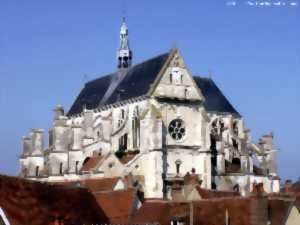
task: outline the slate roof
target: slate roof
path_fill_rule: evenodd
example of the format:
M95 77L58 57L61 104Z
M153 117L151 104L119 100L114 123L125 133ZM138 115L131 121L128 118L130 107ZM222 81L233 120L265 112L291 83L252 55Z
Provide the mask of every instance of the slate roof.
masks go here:
M145 95L154 81L157 75L166 61L170 53L165 53L136 65L129 68L120 70L113 73L87 83L75 101L68 113L68 116L71 116L75 114L81 113L84 105L85 105L87 109L93 109L101 105L111 104L116 102L125 100L136 97Z
M214 82L211 78L207 78L195 76L193 78L202 92L206 100L204 103L204 106L207 111L217 112L224 113L230 113L240 117L240 115L231 104Z
M67 115L72 116L81 113L84 107L87 109L92 109L109 104L112 104L119 101L123 101L131 98L143 96L147 93L158 74L167 60L172 51L171 52L162 54L126 69L119 70L114 73L104 76L86 83L84 87L71 107ZM234 108L213 81L212 79L195 76L194 78L196 83L201 90L206 100L204 104L207 111L236 114L236 116L240 116L238 112Z

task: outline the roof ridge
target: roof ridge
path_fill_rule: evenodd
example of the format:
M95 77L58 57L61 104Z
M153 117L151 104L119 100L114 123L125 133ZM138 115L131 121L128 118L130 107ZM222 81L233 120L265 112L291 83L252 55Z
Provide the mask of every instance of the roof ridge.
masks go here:
M126 72L130 70L135 67L147 62L152 60L154 59L170 53L171 52L166 52L159 54L150 58L144 60L129 67L124 70L128 70ZM119 70L120 69L116 70L113 72L97 78L91 80L85 83L86 84L88 84L100 79L106 77L110 76L118 72Z

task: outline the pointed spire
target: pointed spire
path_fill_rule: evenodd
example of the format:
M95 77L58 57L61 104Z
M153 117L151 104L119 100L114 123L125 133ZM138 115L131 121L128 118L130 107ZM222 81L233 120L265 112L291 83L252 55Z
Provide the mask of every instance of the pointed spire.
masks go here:
M123 17L123 19L120 31L120 46L118 51L117 52L118 68L126 68L130 66L131 64L132 57L132 53L129 46L128 29L128 28L125 21L125 17Z

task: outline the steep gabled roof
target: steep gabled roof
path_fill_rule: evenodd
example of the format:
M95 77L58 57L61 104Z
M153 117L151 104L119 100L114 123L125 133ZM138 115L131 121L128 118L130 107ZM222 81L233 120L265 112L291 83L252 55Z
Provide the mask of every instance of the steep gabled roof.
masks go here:
M75 101L68 113L68 117L82 112L83 108L92 109L96 108L101 105L111 104L116 102L125 100L136 97L142 96L146 94L168 57L170 53L166 53L143 62L139 64L133 66L127 69L122 69L114 73L89 82L85 86Z
M115 191L94 193L95 199L96 197L97 202L101 207L109 218L111 223L120 224L126 224L131 216L134 212L134 209L137 198L138 199L136 190L134 189L127 189L125 190L119 190Z
M225 113L235 114L236 116L240 116L240 115L228 100L217 86L213 80L209 78L194 76L193 78L202 92L205 98L204 106L207 111Z
M160 55L128 68L119 70L113 73L87 83L86 84L71 107L67 115L70 116L78 114L82 112L83 108L90 109L94 109L100 106L111 104L129 99L146 95L150 89L151 85L153 85L159 73L163 68L168 59L177 49L172 49L171 51ZM204 95L205 99L204 105L207 111L223 113L229 113L240 117L240 115L235 109L217 86L212 79L195 76L193 77L195 82L203 95Z
M93 156L86 159L86 162L84 162L81 169L80 170L81 172L90 171L94 169L95 169L98 164L103 158L103 156L101 155L95 155L97 156Z
M112 81L114 74L110 74L105 76L104 76L97 79L89 82L85 84L84 88L83 88L75 101L71 107L68 113L68 116L70 116L78 114L82 112L84 106L88 109L92 109L97 108L100 102L107 90Z

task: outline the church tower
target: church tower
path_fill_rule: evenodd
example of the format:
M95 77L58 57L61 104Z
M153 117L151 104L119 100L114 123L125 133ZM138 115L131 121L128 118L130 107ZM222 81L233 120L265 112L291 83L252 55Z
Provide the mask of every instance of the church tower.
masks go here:
M128 28L125 22L125 18L123 18L122 27L121 25L120 34L120 46L117 52L118 68L127 68L130 66L131 66L132 55L132 51L130 50L129 43L128 32Z

